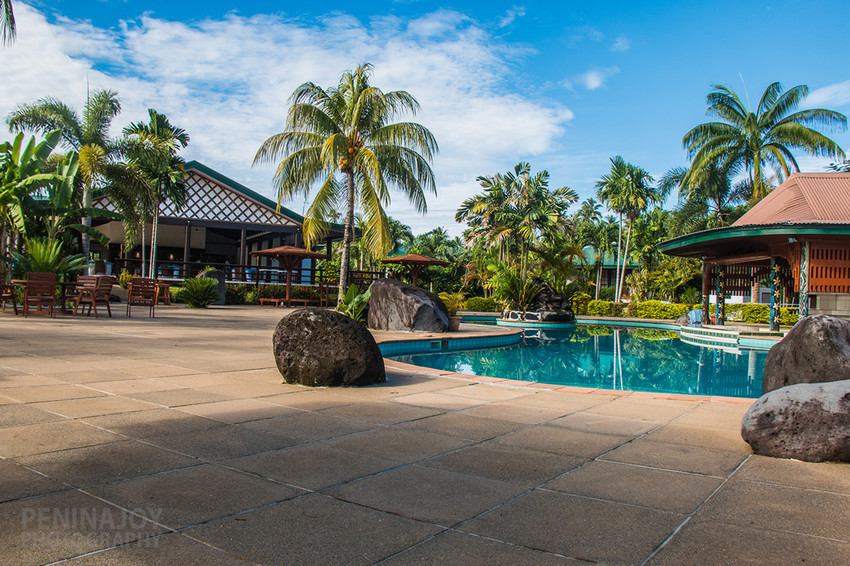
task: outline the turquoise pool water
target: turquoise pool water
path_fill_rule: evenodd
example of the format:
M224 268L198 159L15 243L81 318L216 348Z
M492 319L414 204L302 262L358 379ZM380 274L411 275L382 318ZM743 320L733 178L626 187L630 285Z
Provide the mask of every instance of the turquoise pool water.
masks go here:
M423 367L467 374L544 383L621 390L744 397L760 397L766 351L744 350L738 353L683 343L675 332L646 328L620 328L608 326L580 325L574 329L537 331L528 329L519 345L498 348L393 356L389 358Z

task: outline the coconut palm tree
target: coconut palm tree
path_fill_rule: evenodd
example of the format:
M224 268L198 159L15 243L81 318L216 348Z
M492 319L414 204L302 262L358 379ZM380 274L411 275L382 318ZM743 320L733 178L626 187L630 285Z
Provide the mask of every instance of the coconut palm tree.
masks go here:
M677 235L705 229L727 226L733 221L730 217L736 204L746 199L747 185L733 182L732 171L728 165L720 162L711 162L694 174L688 176L688 168L676 167L668 171L659 182L659 188L662 193L668 193L674 189L678 189L678 202L673 223L673 228Z
M69 149L77 152L79 156L79 176L83 187L82 204L84 209L92 208L92 190L108 187L110 178L121 175L121 167L117 165L121 152L120 144L108 136L111 122L120 111L121 107L116 92L109 90L98 90L88 97L81 117L72 108L58 100L50 97L43 98L32 104L22 104L11 112L7 120L11 130L16 131L28 130L46 133L57 129L61 131L63 144ZM82 254L87 257L90 245L90 234L82 233ZM91 227L91 216L85 216L82 222L83 226Z
M314 184L320 186L307 212L304 224L304 239L310 246L327 232L332 212L341 206L346 210L339 283L340 299L346 288L355 209L360 207L365 219L365 238L374 255L382 255L388 249L387 217L383 207L390 202L389 186L393 184L423 214L427 209L425 191L436 193L434 175L429 163L438 150L436 140L427 128L414 122L391 122L405 111L415 115L419 108L417 100L406 91L384 92L370 84L372 66L367 63L343 74L337 86L325 89L309 82L298 87L291 96L285 131L266 139L256 154L254 165L279 160L274 178L278 194L278 203L299 193L308 195Z
M185 130L171 124L167 117L153 109L149 109L149 122L134 122L123 129L124 135L129 138L127 153L148 177L151 183L152 193L150 214L152 221L151 252L148 273L155 277L156 271L156 260L159 210L162 200L169 200L178 208L184 204L188 196L188 191L185 182L184 160L176 154L178 150L186 147L190 138ZM142 214L142 223L146 215Z
M770 167L785 176L800 169L791 151L796 148L812 155L844 158L844 153L837 143L810 126L818 126L845 129L847 124L846 115L826 109L810 109L794 112L809 93L806 85L798 85L784 92L780 83L775 82L768 86L754 111L742 101L732 87L715 84L707 97L707 114L718 117L721 121L704 123L690 130L683 138L683 144L692 160L687 180L700 176L700 171L712 163L727 162L721 167L730 167L733 172L747 171L752 192L751 200L756 202L767 194L764 167Z
M16 26L12 3L11 0L0 0L0 9L2 9L2 23L0 23L0 36L2 36L3 42L4 45L15 40L16 36Z

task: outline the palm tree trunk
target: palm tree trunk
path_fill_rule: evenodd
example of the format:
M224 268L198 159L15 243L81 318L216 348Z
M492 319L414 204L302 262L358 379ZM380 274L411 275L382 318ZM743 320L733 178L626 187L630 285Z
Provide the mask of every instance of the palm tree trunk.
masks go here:
M146 267L147 263L146 256L146 246L145 242L146 238L145 229L145 222L144 215L142 215L141 220L141 276L144 277L146 276Z
M91 182L84 183L83 192L83 204L86 209L92 208L92 191ZM87 262L89 260L90 244L90 235L83 233L81 240L82 253ZM86 215L82 220L82 224L88 227L92 226L92 220L90 216Z
M159 195L158 194L155 200L154 213L152 221L152 231L151 250L149 272L151 278L156 278L156 258L157 246L158 224L158 215L160 203Z
M632 229L632 222L630 219L627 235L625 250L623 256L622 273L620 279L620 285L617 291L617 302L620 302L625 276L625 272L629 246L630 242L630 236Z
M615 296L614 298L615 302L619 302L619 294L617 291L620 286L620 262L622 255L622 214L620 211L618 219L618 232L617 253L617 257L615 269Z
M338 304L341 303L348 284L348 275L350 252L354 222L354 202L355 198L354 185L354 178L353 171L347 171L347 207L343 238L343 244L341 256L339 281L338 300Z
M595 300L599 300L600 289L604 259L604 253L603 256L600 260L597 267L596 287L595 296Z

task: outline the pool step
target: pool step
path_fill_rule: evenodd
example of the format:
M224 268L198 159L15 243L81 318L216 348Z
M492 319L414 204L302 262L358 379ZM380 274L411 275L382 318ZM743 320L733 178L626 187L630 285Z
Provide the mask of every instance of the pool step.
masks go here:
M682 341L692 345L712 347L735 350L739 350L740 331L736 329L720 329L713 327L706 328L702 327L683 326L680 331Z

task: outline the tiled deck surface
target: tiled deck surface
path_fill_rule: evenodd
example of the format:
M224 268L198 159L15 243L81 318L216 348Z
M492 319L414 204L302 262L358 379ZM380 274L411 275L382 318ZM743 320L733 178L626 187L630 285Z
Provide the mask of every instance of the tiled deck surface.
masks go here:
M0 564L37 564L68 560L70 564L499 564L846 564L850 551L850 466L781 461L752 455L737 431L747 405L699 400L641 398L511 387L393 370L386 385L356 389L313 389L282 384L271 355L270 336L281 309L227 306L198 312L176 306L157 309L157 319L137 318L28 318L0 315Z

